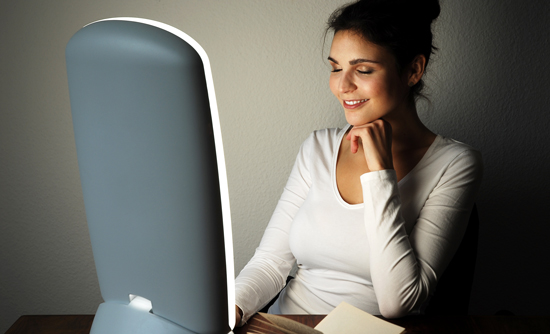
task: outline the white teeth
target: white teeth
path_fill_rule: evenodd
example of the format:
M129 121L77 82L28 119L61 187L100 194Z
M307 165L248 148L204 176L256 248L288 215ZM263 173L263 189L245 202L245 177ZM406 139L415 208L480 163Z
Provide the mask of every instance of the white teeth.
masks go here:
M365 102L369 99L365 99L361 100L349 101L343 101L348 105L354 105L360 103Z

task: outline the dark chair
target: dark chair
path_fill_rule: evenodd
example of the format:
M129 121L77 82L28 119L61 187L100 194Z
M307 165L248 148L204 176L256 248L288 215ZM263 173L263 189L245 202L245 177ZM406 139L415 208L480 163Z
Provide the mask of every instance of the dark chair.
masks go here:
M467 229L460 245L454 257L451 261L438 283L436 290L425 311L425 315L467 315L473 281L474 277L478 246L479 218L476 206L474 204L470 217Z
M269 308L271 307L278 298L280 294L280 291L275 297L271 299L269 303L260 310L259 312L267 313ZM287 278L285 285L286 288L286 286L294 277L289 275ZM284 287L283 288L284 290ZM282 292L282 289L281 290Z

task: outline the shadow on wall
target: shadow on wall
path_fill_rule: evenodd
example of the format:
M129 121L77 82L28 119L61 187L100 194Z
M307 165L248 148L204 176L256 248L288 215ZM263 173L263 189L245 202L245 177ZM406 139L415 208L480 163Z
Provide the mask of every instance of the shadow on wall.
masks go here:
M482 4L470 0L457 2L445 1L445 35L438 39L439 50L432 71L437 79L437 94L432 95L433 109L425 119L429 127L443 134L466 142L482 151L485 165L485 175L477 203L481 221L477 270L469 312L476 314L491 313L503 309L519 314L549 314L550 308L546 302L550 297L550 290L546 288L550 275L545 268L546 257L550 252L550 244L547 240L550 230L546 208L550 199L548 192L550 177L547 171L550 162L548 129L550 125L550 98L548 92L550 80L550 45L549 41L550 29L546 22L550 14L550 4L543 1L522 2L506 1Z

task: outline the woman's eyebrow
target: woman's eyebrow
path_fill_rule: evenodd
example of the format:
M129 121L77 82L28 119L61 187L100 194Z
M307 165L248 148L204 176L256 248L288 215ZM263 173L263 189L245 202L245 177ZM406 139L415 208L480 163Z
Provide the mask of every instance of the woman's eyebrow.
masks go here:
M372 60L362 58L358 58L350 61L349 62L350 65L355 65L361 63L367 62L372 63L380 63L380 62ZM328 59L330 61L336 64L340 64L336 60L329 56Z
M367 62L372 63L380 63L380 62L372 60L360 58L359 59L355 59L350 61L349 64L351 65L355 65L361 63Z
M336 64L340 64L338 62L331 57L329 55L328 60Z

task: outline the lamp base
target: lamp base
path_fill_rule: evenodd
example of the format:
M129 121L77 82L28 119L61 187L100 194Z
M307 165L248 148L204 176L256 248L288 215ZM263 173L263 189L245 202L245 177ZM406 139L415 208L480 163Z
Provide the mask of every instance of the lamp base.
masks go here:
M100 305L96 313L92 326L90 334L183 334L196 334L196 333L184 328L177 324L154 314L127 305L110 302L105 302Z

